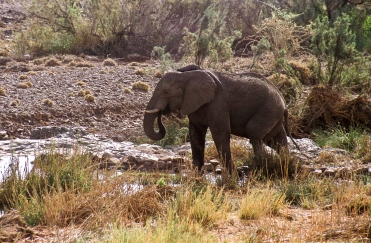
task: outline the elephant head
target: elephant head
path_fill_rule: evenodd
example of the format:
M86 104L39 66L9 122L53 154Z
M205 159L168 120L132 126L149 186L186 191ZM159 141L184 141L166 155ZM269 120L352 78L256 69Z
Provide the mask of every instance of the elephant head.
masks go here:
M206 103L211 102L214 98L217 88L215 81L206 71L200 70L191 70L193 71L177 72L170 72L164 75L158 83L148 104L144 115L143 126L146 135L153 140L160 140L165 136L166 132L161 120L162 114L171 111L178 111L180 110L183 115L187 115L193 112ZM157 116L158 122L159 132L154 131L154 123Z

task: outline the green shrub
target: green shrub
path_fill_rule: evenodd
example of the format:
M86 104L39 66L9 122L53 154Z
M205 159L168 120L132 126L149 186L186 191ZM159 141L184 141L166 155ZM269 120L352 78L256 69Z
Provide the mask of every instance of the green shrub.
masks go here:
M241 37L241 32L235 31L229 35L225 32L224 33L225 20L227 13L225 10L217 10L217 4L213 3L206 9L203 16L200 20L198 29L194 32L190 32L188 28L185 28L186 36L183 38L184 42L181 47L182 51L184 52L186 57L194 57L194 61L197 65L201 66L206 58L210 58L211 63L221 62L225 62L233 56L232 44L234 40Z
M314 129L312 133L314 134L315 138L315 142L321 147L330 147L344 149L348 151L353 151L357 146L358 142L363 135L363 130L359 127L350 127L348 132L345 128L339 126L337 127L331 128L327 130Z
M166 52L165 51L165 46L163 47L155 46L152 51L151 56L153 57L157 56L160 61L160 65L159 67L161 76L167 71L173 69L177 69L178 67L178 66L172 58L170 53ZM156 74L158 75L157 72Z
M180 145L184 143L189 140L188 118L183 119L171 118L164 121L164 124L166 128L166 134L164 138L156 143L163 147L167 145Z
M342 82L342 78L341 74L343 70L356 61L356 58L359 54L355 48L355 36L350 27L350 19L348 15L344 14L337 18L332 27L329 21L326 17L322 18L318 17L312 25L312 49L317 58L318 65L316 74L317 80L321 80L330 86L337 85ZM325 61L326 65L326 71L324 77L322 73L321 63Z

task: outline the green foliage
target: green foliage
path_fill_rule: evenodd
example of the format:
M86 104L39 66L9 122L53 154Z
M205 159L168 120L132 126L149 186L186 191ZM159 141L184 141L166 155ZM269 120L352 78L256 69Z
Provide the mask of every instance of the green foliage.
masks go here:
M282 189L285 193L285 197L286 201L293 205L301 206L301 207L309 209L318 206L323 206L332 203L336 196L336 185L332 179L327 178L320 180L311 177L303 181L296 180L290 181L284 185Z
M167 146L168 145L180 145L184 143L189 140L188 118L183 119L179 119L175 118L176 119L167 119L169 120L163 122L166 128L166 134L164 138L156 143L163 147Z
M361 36L363 44L363 48L369 51L371 50L371 16L367 16L364 21L363 23Z
M257 58L262 55L262 54L270 49L270 44L268 40L264 38L261 38L256 45L252 45L251 48L253 52L254 56L253 57L252 66L251 64L251 69L254 68L255 63L256 59Z
M161 187L163 187L167 185L167 184L164 178L162 176L160 179L156 181L156 186Z
M14 166L9 169L5 175L4 179L1 183L0 198L0 206L10 208L14 207L18 208L25 218L26 222L32 225L39 224L44 221L42 202L44 195L51 194L68 190L76 193L89 191L91 183L92 175L89 170L91 170L91 158L89 155L76 153L71 156L56 153L52 151L49 153L43 154L37 157L34 162L34 166L32 170L20 171L19 166Z
M54 54L59 53L70 53L74 46L75 42L74 35L64 30L57 32L53 31L51 27L47 26L41 26L37 24L33 24L25 31L21 33L16 36L14 41L15 53L17 55L23 55L27 53L34 53L37 55L44 55L50 53Z
M322 130L316 129L312 132L315 136L315 141L319 146L324 147L330 147L344 149L349 151L353 151L357 146L358 142L363 135L363 130L359 127L350 127L349 131L342 127L338 126L327 130Z
M359 54L355 48L355 36L350 27L350 20L348 15L344 14L336 19L332 28L329 21L327 18L317 18L312 26L312 49L317 58L318 67L317 74L317 80L321 80L322 82L326 83L331 87L336 84L340 84L342 79L341 74L344 69L345 68L356 61L355 57ZM324 60L326 63L326 72L324 76L322 74L321 64Z
M160 61L160 65L159 68L163 75L167 70L174 69L178 68L178 66L172 58L170 53L166 52L165 51L166 46L161 47L157 46L155 46L152 51L151 55L152 57L157 56Z
M227 35L224 31L225 19L228 12L217 9L217 4L213 3L206 9L203 16L200 20L198 30L195 32L190 32L188 28L185 28L185 33L184 42L181 47L186 56L193 56L195 64L201 66L207 57L212 63L220 62L225 62L233 56L232 43L236 38L240 38L241 34L239 31L234 31L231 35Z

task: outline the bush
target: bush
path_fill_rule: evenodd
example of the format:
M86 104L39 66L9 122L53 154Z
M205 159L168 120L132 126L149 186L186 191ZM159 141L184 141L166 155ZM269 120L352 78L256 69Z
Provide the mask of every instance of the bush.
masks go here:
M316 73L317 79L329 85L330 87L341 84L342 80L341 73L347 66L355 62L358 54L357 50L355 48L355 36L350 27L350 20L348 15L344 14L336 19L332 28L327 18L317 18L312 26L312 49L317 58L318 68ZM323 77L321 70L322 61L326 61L326 71Z
M350 127L348 132L344 127L336 126L338 127L331 128L327 130L315 129L312 132L315 137L315 141L319 146L324 147L330 147L344 149L348 151L352 151L356 149L358 143L362 138L364 134L361 128L357 127Z
M179 119L174 117L171 117L163 121L166 128L166 134L164 138L156 143L163 147L167 145L180 145L184 143L189 140L188 118L183 119Z
M185 28L186 35L184 38L184 42L180 47L186 57L194 57L194 63L201 67L205 59L209 58L212 63L225 62L233 56L232 44L234 40L241 37L241 32L235 31L229 35L224 32L225 19L227 12L224 10L217 10L217 4L211 4L205 11L203 16L200 20L198 29L194 32L189 31L189 29Z

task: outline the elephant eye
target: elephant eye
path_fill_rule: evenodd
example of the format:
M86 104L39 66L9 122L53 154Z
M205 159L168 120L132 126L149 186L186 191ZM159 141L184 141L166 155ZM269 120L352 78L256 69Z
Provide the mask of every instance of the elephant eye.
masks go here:
M169 94L169 91L165 90L164 93L165 95Z

